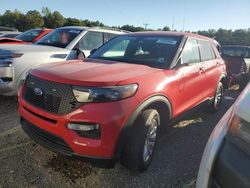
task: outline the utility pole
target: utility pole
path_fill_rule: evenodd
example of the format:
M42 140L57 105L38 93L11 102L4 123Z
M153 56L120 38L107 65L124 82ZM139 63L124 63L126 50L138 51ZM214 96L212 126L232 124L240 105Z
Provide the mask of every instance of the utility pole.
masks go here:
M174 31L174 21L175 21L173 16L172 25L172 31Z
M145 30L147 30L147 26L150 24L146 23L143 23Z
M185 32L185 18L183 18L183 26L182 31Z

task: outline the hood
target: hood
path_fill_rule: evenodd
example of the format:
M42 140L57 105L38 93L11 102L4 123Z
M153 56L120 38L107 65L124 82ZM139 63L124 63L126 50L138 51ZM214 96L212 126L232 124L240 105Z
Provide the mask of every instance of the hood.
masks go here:
M18 45L6 44L0 44L0 54L2 50L3 51L12 52L26 53L43 52L56 52L65 51L65 49L63 48L54 47L50 46L46 46L33 44L22 44Z
M40 78L52 81L57 82L65 83L73 85L94 86L106 86L119 85L120 82L130 80L132 77L134 81L133 83L136 83L136 79L134 78L155 72L161 69L154 68L144 65L125 63L108 61L100 60L92 60L88 59L84 61L69 61L58 63L52 63L47 65L43 65L36 68L37 69L32 69L31 74Z

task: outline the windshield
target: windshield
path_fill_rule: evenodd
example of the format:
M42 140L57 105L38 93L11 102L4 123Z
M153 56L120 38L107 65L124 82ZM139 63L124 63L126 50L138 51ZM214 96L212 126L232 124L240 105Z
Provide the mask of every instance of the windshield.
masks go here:
M237 57L250 58L250 48L246 47L222 47L221 50L222 55L226 56Z
M175 54L181 39L181 37L171 36L119 36L105 44L88 57L91 58L108 60L113 61L117 61L136 64L142 64L154 67L161 68L168 68Z
M36 44L52 46L57 47L64 48L80 33L81 33L82 30L78 29L57 29L42 38L36 42Z
M23 33L15 37L17 39L27 42L31 42L43 31L40 29L36 29L34 30L30 30Z

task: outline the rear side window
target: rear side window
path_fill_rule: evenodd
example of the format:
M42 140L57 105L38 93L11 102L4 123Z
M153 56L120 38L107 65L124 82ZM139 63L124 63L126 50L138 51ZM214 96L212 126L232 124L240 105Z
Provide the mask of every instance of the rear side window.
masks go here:
M99 48L103 43L103 33L99 32L93 32L89 31L89 32L85 34L81 40L79 42L79 48L82 50L86 50L90 51L90 50Z
M104 43L105 43L118 35L111 33L110 33L104 33Z
M208 60L215 59L215 55L213 50L209 41L201 40L198 41L200 50L201 58L202 61L206 61Z
M188 40L185 45L183 50L182 57L182 63L184 64L188 64L200 62L200 58L198 45L197 40L193 39L188 39Z

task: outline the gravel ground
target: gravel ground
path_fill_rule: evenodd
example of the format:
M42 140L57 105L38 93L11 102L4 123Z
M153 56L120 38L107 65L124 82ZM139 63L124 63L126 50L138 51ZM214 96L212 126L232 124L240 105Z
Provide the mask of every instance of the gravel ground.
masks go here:
M17 99L13 97L4 97L0 96L0 188L11 187L96 187L157 187L193 187L197 174L200 160L207 140L211 132L224 113L232 104L240 92L234 91L228 91L225 96L230 96L225 99L221 110L215 114L211 114L204 112L200 112L186 120L178 123L168 130L165 134L161 136L159 144L157 148L153 162L147 171L141 174L135 174L130 172L117 163L116 167L112 169L103 169L91 166L91 165L82 161L66 158L51 152L36 144L27 137L23 132L19 124L19 118L17 112Z

